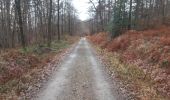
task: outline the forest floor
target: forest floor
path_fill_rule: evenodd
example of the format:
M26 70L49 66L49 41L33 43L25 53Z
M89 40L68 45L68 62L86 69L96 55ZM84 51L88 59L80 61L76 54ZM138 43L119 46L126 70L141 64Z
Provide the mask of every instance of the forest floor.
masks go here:
M169 100L170 96L170 27L160 27L162 28L143 31L137 31L133 30L129 31L122 35L116 38L111 41L109 41L109 35L106 33L101 33L91 36L87 38L93 43L95 48L103 62L110 72L111 74L114 73L116 79L120 81L119 83L122 84L120 89L124 89L123 90L125 93L126 91L137 100Z
M63 39L65 40L51 42L53 43L52 44L50 48L45 45L37 46L33 46L27 47L27 51L22 51L24 50L19 48L17 49L9 49L1 50L0 53L0 100L14 100L30 98L30 96L35 95L36 93L42 86L50 76L55 70L57 65L68 52L71 47L75 42L79 40L79 38L77 37L73 37L67 36Z

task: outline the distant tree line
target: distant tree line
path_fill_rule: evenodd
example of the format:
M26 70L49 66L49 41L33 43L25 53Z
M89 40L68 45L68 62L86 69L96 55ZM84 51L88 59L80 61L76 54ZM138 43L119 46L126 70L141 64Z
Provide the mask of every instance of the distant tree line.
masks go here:
M115 37L121 34L123 31L128 30L134 29L137 30L141 30L149 28L152 28L159 25L169 25L170 23L170 0L89 0L89 2L91 5L91 7L89 9L89 13L91 17L88 21L90 30L91 30L91 33L101 32L102 31L110 31L112 37Z
M56 39L60 40L65 33L72 35L76 32L76 27L77 29L78 25L79 20L78 20L76 11L73 6L71 2L73 2L70 0L0 0L0 48L10 48L17 47L21 45L25 48L29 45L34 44L40 44L45 43L49 45L47 46L50 46L52 41Z

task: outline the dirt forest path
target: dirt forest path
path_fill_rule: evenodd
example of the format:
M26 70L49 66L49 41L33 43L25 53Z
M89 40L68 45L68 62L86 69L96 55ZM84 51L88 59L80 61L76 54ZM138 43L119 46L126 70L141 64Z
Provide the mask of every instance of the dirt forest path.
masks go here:
M117 92L113 90L114 86L111 82L111 80L109 76L108 76L100 63L97 59L96 55L94 53L92 48L86 39L87 38L82 38L72 52L67 56L63 62L59 67L59 68L54 74L45 87L44 87L35 100L121 100L122 98L115 93Z

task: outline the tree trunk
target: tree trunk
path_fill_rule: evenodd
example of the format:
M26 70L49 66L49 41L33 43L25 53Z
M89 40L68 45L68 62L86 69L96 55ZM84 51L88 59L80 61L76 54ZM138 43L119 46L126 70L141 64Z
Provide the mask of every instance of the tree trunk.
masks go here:
M130 0L130 4L129 15L129 19L128 23L129 21L128 30L131 30L131 26L132 18L132 0Z
M52 14L52 0L50 0L50 6L48 20L48 47L52 46L51 45L51 28Z
M61 37L60 34L60 0L58 0L58 24L57 29L58 27L58 40L62 39L59 37Z
M23 24L21 12L21 4L20 0L15 0L16 10L18 14L18 19L19 17L18 21L20 32L22 45L24 50L26 50L26 43L23 29Z

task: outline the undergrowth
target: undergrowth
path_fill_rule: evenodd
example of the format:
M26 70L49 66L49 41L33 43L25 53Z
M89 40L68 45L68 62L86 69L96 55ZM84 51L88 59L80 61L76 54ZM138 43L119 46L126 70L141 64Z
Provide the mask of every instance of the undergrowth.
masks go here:
M8 49L1 51L0 56L0 99L2 100L6 100L10 99L13 100L15 99L22 94L27 90L28 90L29 86L32 85L38 81L41 76L41 73L46 73L42 71L44 71L47 69L44 69L47 64L51 62L54 57L62 52L72 44L79 39L77 38L79 37L67 37L63 40L59 41L53 41L51 47L49 47L45 44L29 46L25 52L23 49Z
M170 97L170 44L170 27L160 27L162 28L152 30L140 31L136 31L134 30L128 31L122 35L109 41L108 38L109 34L107 33L101 33L93 35L88 37L90 41L102 49L106 50L107 52L111 52L110 56L108 56L108 60L110 61L112 66L118 66L114 70L119 73L120 77L124 79L129 79L131 83L135 83L139 90L144 91L145 89L149 91L147 91L143 92L143 96L141 91L139 91L139 93L141 97L139 98L146 97L142 99L144 100L148 99L149 100L154 99L154 100L159 97L162 99L161 97L167 98ZM144 84L144 86L142 85L140 84ZM158 95L158 97L156 96L154 95Z
M155 90L154 86L154 82L152 81L150 76L145 74L143 70L138 68L136 65L126 63L122 62L120 55L117 53L108 52L107 50L104 50L100 48L96 47L97 48L97 52L104 56L105 60L108 60L105 62L109 63L107 67L109 67L109 70L113 72L111 73L116 73L116 78L123 80L123 84L125 85L127 90L131 91L135 97L135 99L139 100L164 100L164 97Z

